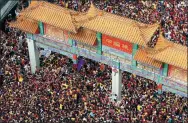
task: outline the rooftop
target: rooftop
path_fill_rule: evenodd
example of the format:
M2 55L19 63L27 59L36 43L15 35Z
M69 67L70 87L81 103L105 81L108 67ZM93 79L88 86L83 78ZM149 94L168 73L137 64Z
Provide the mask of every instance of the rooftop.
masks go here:
M32 22L36 30L36 21L40 21L45 23L63 30L66 30L70 32L70 37L74 39L88 44L93 45L96 39L95 35L97 31L98 32L132 43L137 44L144 47L142 53L144 51L147 61L152 61L151 59L155 60L155 61L167 63L181 68L183 69L187 69L187 47L177 44L171 42L164 38L161 34L157 40L157 44L154 48L150 48L146 45L151 39L154 34L159 27L159 23L153 24L151 25L138 22L125 17L118 16L113 14L102 11L98 9L92 4L89 10L85 13L81 13L46 2L42 1L34 1L29 7L21 12L21 17L18 17L17 23L23 23L19 18L23 18L23 16L26 21L30 20L34 20ZM22 24L18 24L13 27L15 27L27 32L33 32L34 28L32 31L28 31L28 25L24 23L25 29Z

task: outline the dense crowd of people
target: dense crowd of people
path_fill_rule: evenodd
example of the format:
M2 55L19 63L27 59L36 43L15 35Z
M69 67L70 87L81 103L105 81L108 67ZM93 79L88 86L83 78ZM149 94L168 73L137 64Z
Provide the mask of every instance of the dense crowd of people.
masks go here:
M52 53L50 56L46 57L42 55L40 58L40 64L41 68L38 68L35 74L31 74L28 50L26 39L26 34L15 28L11 28L6 24L5 33L0 30L0 76L0 81L3 81L3 85L0 88L0 123L83 123L100 123L98 122L107 123L151 123L149 122L158 123L186 123L188 119L187 115L188 111L187 102L187 98L181 97L177 95L167 92L158 93L157 84L150 80L124 72L122 81L123 85L122 92L122 100L118 102L114 96L112 99L111 88L111 74L112 72L110 67L106 66L102 69L101 64L88 59L84 58L85 63L81 70L79 71L75 68L71 59L56 53Z

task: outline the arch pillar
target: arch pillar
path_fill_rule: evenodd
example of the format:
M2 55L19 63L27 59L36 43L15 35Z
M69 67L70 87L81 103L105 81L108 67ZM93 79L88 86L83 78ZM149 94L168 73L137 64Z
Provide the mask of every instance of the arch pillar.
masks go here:
M121 100L121 96L122 84L122 71L120 69L116 69L112 67L112 97L113 99L117 99L117 101ZM116 93L117 97L114 97Z
M38 69L40 66L39 56L39 52L36 46L36 42L34 40L27 38L28 47L29 53L30 64L31 68L31 72L34 73L35 73L37 67Z

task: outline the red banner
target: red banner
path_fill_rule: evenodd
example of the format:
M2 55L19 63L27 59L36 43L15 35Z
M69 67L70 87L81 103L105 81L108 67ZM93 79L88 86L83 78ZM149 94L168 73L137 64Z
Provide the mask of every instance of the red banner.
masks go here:
M45 35L58 38L66 42L68 42L68 32L55 27L47 24L44 24L44 29Z
M187 71L177 67L170 65L169 64L168 76L174 78L176 78L183 81L187 82Z
M115 38L108 36L103 34L102 37L102 44L109 47L119 50L120 50L127 53L132 54L132 43L125 41Z

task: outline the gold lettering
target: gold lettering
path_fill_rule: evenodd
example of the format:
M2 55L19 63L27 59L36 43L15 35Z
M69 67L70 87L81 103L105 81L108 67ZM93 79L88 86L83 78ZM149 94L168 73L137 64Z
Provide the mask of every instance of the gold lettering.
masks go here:
M124 44L122 44L122 48L128 50L128 46Z
M110 44L112 44L112 40L108 39L106 39L106 42Z
M113 45L117 47L120 47L120 42L113 42Z

